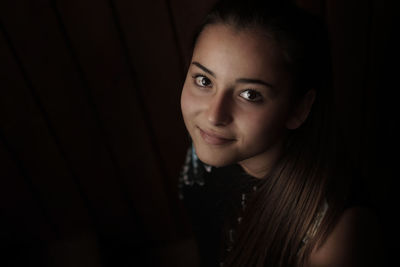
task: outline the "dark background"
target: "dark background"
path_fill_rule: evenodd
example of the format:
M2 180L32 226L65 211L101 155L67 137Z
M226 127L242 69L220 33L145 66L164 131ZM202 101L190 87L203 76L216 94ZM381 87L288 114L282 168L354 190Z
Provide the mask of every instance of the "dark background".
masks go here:
M188 142L180 112L179 98L185 75L185 66L190 59L190 50L193 30L214 1L162 0L142 1L124 0L0 0L0 236L1 266L191 266L189 262L195 256L177 197L177 180ZM391 0L297 0L301 6L324 18L329 26L332 40L336 114L347 163L366 185L382 225L388 256L395 255L394 215L397 211L394 185L397 160L397 135L394 131L397 123L397 70L396 59L399 47L395 44L395 15L399 10Z

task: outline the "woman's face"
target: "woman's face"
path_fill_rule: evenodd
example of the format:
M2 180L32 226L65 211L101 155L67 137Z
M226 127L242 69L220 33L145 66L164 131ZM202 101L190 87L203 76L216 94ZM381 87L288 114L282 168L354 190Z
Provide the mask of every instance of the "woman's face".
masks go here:
M186 127L193 141L198 157L205 163L217 167L235 163L239 163L248 173L257 177L262 177L277 158L280 152L288 130L286 125L291 112L290 85L289 75L283 70L281 52L273 40L256 30L237 30L231 26L218 24L207 26L200 35L196 44L181 96L181 108Z

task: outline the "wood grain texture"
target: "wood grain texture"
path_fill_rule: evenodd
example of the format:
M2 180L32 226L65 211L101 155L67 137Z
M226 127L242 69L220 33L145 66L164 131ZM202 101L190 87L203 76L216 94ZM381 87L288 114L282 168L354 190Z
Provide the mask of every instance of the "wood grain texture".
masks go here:
M126 202L122 197L115 164L112 160L95 108L91 103L90 89L85 82L74 60L68 39L60 24L55 8L50 2L42 1L40 6L39 3L31 4L30 10L31 14L20 14L16 16L3 16L4 24L13 29L10 35L25 67L31 78L36 90L37 99L46 115L60 150L72 175L81 195L86 201L86 206L99 228L106 228L102 232L115 234L122 229L123 233L132 228L133 219ZM42 53L34 53L40 45L45 46ZM8 7L16 13L22 12L15 6ZM24 17L23 23L17 18Z
M21 66L18 66L2 35L0 41L2 59L2 65L4 72L0 81L2 90L0 90L1 123L3 136L7 143L26 170L26 175L32 180L32 184L39 193L41 198L57 227L56 231L59 236L73 233L78 229L88 229L90 223L87 212L69 171L65 161L61 155L53 136L50 132L46 121L32 94L32 85L21 74Z

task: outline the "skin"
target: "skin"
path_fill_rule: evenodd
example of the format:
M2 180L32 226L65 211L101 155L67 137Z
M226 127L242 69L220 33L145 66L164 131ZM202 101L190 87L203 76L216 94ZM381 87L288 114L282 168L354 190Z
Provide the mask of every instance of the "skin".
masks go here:
M373 212L366 208L362 207L355 207L345 210L340 219L324 243L320 246L316 246L313 250L310 256L308 267L334 267L338 266L345 267L359 267L386 266L382 246L382 239L379 224L377 219Z
M255 177L264 178L281 153L283 145L289 131L297 129L306 120L315 98L315 93L312 89L302 98L294 101L291 95L292 86L290 76L283 68L281 51L275 42L267 35L256 29L243 29L239 30L228 25L218 24L206 27L200 35L194 50L192 59L181 95L181 108L186 127L193 141L198 157L205 163L217 167L235 163L240 164L246 172ZM379 266L380 252L379 228L374 215L366 209L356 207L345 211L325 242L312 251L308 266Z
M204 163L217 167L235 163L240 164L246 172L255 177L261 178L265 176L280 154L289 130L299 127L306 118L314 98L313 94L307 97L307 101L300 101L294 104L291 94L291 81L290 76L283 68L281 51L275 42L267 35L257 30L243 29L239 30L227 25L218 24L206 27L200 35L194 50L192 59L181 95L181 105L184 121L187 129L192 138L197 154Z

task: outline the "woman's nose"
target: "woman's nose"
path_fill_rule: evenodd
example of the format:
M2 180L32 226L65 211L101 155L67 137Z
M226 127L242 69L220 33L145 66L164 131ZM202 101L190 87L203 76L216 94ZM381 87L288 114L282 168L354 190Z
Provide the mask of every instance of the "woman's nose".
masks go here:
M232 113L232 104L230 100L230 96L227 94L221 95L223 94L219 95L214 95L212 100L211 101L207 111L207 118L209 123L215 126L223 126L227 125L233 120Z

